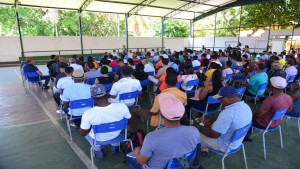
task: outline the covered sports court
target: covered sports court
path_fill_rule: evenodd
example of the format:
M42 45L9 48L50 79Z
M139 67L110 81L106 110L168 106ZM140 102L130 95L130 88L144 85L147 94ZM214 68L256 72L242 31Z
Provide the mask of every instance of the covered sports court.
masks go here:
M52 0L0 0L1 5L15 6L15 14L19 36L18 43L8 49L17 49L17 58L24 62L25 57L36 56L40 64L38 68L45 74L49 74L43 57L51 54L62 55L69 55L73 54L103 56L103 52L110 52L114 49L121 50L121 45L126 45L127 49L158 48L162 51L167 48L178 48L182 51L185 46L191 49L200 50L202 41L198 41L194 34L197 30L194 25L197 21L232 7L240 7L242 12L243 6L260 3L269 3L273 0L172 0ZM19 67L15 66L11 67L1 66L0 71L0 107L2 119L0 123L0 169L14 169L21 168L36 169L40 168L47 169L58 168L73 169L91 168L90 151L90 145L84 138L79 135L79 129L72 129L73 141L69 137L65 120L61 122L60 117L56 112L57 107L52 97L53 93L51 89L42 91L37 85L30 85L27 91L23 88L22 77ZM18 7L50 8L65 10L78 11L79 36L74 39L77 45L76 49L36 50L26 50L26 37L22 36L22 31L19 24ZM284 148L280 148L279 133L275 131L266 134L266 142L268 158L264 161L261 135L257 135L252 143L244 143L247 156L248 169L267 169L294 169L299 168L300 140L296 120L289 120L286 124L284 119L281 124ZM81 12L106 13L125 15L125 35L118 44L119 47L97 48L91 48L85 40L90 41L87 37L82 36ZM161 36L149 40L152 46L138 45L140 41L128 35L128 18L135 15L156 17L161 18ZM187 20L190 27L189 36L186 43L177 44L164 36L164 21L169 18ZM95 164L98 169L129 168L125 162L123 153L111 154L108 148L104 147L104 151L108 152L104 159L95 159ZM243 155L241 151L227 157L225 161L226 168L237 169L244 168ZM213 153L211 157L201 157L201 164L208 169L221 168L221 156ZM151 109L150 101L147 94L143 94L139 99L139 104L146 109ZM221 49L226 47L218 44L219 37L213 36L212 44L207 46L213 51ZM247 39L239 37L240 31L238 36L223 42L232 44L242 42L247 45ZM276 39L270 32L264 37L266 38L259 43L269 44L272 39ZM259 52L262 48L257 40L251 48ZM292 37L299 32L293 25L289 33ZM139 128L146 130L146 122L140 122ZM248 102L253 112L257 112L253 102ZM215 34L217 30L215 17L215 26L210 30ZM15 64L15 59L9 59L3 61ZM207 118L216 118L217 114L207 115ZM296 12L295 19L300 15ZM50 89L54 84L50 82ZM241 25L236 29L241 30ZM292 38L291 42L297 43ZM1 44L5 44L2 38ZM260 107L260 101L256 107ZM154 131L155 127L149 130ZM45 40L41 37L40 41Z

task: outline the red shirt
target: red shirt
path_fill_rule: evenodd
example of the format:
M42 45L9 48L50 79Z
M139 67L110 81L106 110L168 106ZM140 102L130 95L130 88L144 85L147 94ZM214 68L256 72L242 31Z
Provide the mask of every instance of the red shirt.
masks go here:
M111 67L114 66L118 66L117 61L118 60L113 60L113 61L109 63L110 68Z
M166 73L164 76L163 74L159 80L162 81L162 82L159 88L161 92L162 91L164 90L167 88L167 84L165 82ZM181 82L181 78L177 76L177 82Z
M140 59L133 59L134 65L138 65L136 64L141 63Z

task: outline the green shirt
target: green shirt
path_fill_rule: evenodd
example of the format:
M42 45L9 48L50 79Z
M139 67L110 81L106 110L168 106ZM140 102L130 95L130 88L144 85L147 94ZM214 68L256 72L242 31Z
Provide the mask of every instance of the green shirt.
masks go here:
M257 73L253 76L250 79L248 84L251 85L251 89L250 87L248 90L251 94L256 95L259 89L261 84L269 83L268 82L268 75L264 72L260 72L262 73ZM265 90L260 90L258 94L258 95L262 95L263 94Z
M178 59L181 63L183 59L183 58L182 54L181 57L180 55Z
M149 65L153 67L154 67L152 63L150 62L148 62Z
M112 72L112 68L111 67L107 65L102 65L108 68L108 72ZM101 69L102 68L98 69L101 70Z

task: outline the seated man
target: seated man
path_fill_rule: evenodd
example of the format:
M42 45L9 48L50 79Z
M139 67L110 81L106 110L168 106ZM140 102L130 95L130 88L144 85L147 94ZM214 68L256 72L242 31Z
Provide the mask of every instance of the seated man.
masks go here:
M110 96L111 98L109 100L110 103L123 103L129 106L134 104L135 103L135 99L119 100L119 95L124 93L128 93L130 92L139 91L141 94L142 88L139 81L130 77L131 76L132 68L128 66L123 66L121 72L121 76L122 74L123 78L113 84L113 85L110 92Z
M48 75L43 75L36 66L33 65L34 60L32 59L34 58L28 57L26 59L27 63L23 68L23 69L25 76L27 72L35 72L39 74L41 80L45 80L45 83L43 85L39 83L39 85L43 87L43 89L49 89L49 87L47 86L50 80L50 76ZM34 78L32 79L30 78L29 80L39 80Z
M74 71L78 69L81 70L84 74L84 70L82 66L76 63L76 60L74 58L70 58L72 59L69 59L69 66L72 67L73 67Z
M52 65L55 65L55 69L56 75L59 75L61 73L59 69L59 68L60 65L64 65L66 67L70 66L66 63L65 62L65 58L61 57L59 57L59 61L55 64ZM54 71L54 68L53 69Z
M200 123L200 125L196 125L196 128L200 131L201 139L202 144L203 142L203 147L202 151L208 153L208 147L213 149L219 151L225 152L229 146L231 138L233 134L236 130L244 127L250 123L252 119L252 113L251 108L243 101L239 101L236 90L231 86L227 86L220 89L219 93L213 97L220 100L222 104L225 108L219 115L216 121L211 126L207 127L203 126L203 123ZM238 148L241 144L244 138L232 143L231 148L234 149Z
M160 66L163 66L162 60L163 58L163 56L159 56L159 59L155 66L155 72L157 73L159 69Z
M141 168L165 168L169 160L183 155L193 151L200 142L200 137L199 133L195 127L191 126L181 126L180 121L181 118L184 114L185 110L182 102L173 95L169 93L164 93L159 95L157 99L159 103L162 116L165 122L165 127L161 129L147 134L143 143L142 147L136 147L134 150L134 156L136 156L136 159L139 164L142 165Z
M244 100L245 96L246 95L251 96L255 96L259 90L258 96L259 95L261 95L266 91L264 90L259 91L260 85L264 84L268 82L268 77L264 70L266 67L267 66L263 63L261 63L257 65L257 73L253 76L250 79L247 85L246 83L243 87L245 87L248 89L245 92L242 100Z
M230 74L233 74L233 72L231 68L230 68L232 64L232 62L231 61L227 61L225 64L225 69L222 70L222 79L224 84L226 84L229 79L225 80L226 76Z
M143 59L142 62L144 66L144 72L155 72L155 71L154 67L150 65L147 59Z
M280 110L284 109L289 108L288 112L292 110L293 102L292 97L284 93L284 88L286 87L287 83L285 79L281 77L277 76L278 77L273 77L270 79L271 85L271 89L273 93L273 95L265 99L262 104L259 111L258 112L254 114L253 122L252 126L259 128L265 129L268 125L271 119L277 110ZM273 128L278 126L281 122L281 118L277 120L273 121L269 128ZM249 130L245 139L245 141L252 141L251 134L252 130Z
M117 62L117 63L120 68L115 72L114 81L118 81L119 80L121 75L121 71L124 66L126 66L123 60L121 59L120 58Z
M160 105L158 101L159 96L163 94L164 93L170 93L177 97L176 98L181 100L182 104L187 104L187 94L177 88L176 87L177 79L177 75L172 74L168 75L167 75L165 79L165 83L167 84L167 89L163 90L160 94L155 97L154 103L151 109L150 110L142 109L138 109L136 108L132 110L131 115L132 113L132 117L128 122L128 131L132 133L136 131L139 120L139 118L142 118L146 120L150 121L150 125L155 127L159 125L160 113ZM182 124L189 125L189 123L186 116L184 116L184 118L182 122ZM161 124L164 124L164 121L162 121Z
M56 76L55 81L55 85L56 86L52 87L57 89L57 84L59 80L60 79L64 77L66 77L65 68L67 68L63 65L59 65L61 66L59 68L61 73L57 76Z
M55 77L53 75L54 71L52 69L52 65L53 63L57 63L57 59L55 55L51 55L50 57L51 59L48 63L47 61L47 65L46 65L48 69L50 77L51 77L51 81L53 81L53 77Z
M287 111L289 112L285 114L296 117L298 117L299 119L300 115L300 88L299 90L300 86L299 83L294 85L294 90L292 95L293 101L293 107L292 111Z
M271 67L273 71L274 72L270 73L269 79L273 78L271 77L279 76L285 79L286 77L286 73L285 71L281 69L281 64L277 61L275 61L271 63Z
M287 60L285 64L286 67L285 71L287 75L286 76L286 81L288 81L291 76L297 75L297 70L294 66L294 64L295 64L293 60L289 59L290 60Z
M193 60L192 63L193 67L200 66L201 66L201 64L198 60L198 56L194 55L196 56L193 56Z
M164 58L162 60L163 66L164 67L160 68L155 76L149 76L148 79L155 84L153 88L153 92L157 92L156 91L158 87L159 80L162 76L166 74L166 69L170 67L168 64L168 60Z
M63 100L64 106L63 111L69 116L70 116L68 112L69 112L69 105L70 101L78 100L87 99L91 98L90 91L90 85L85 84L83 83L84 79L84 75L82 71L81 70L77 70L72 73L72 79L74 80L74 84L71 84L67 86L64 90L63 94L61 97L62 102ZM84 112L90 108L86 107L84 108L76 109L72 110L72 113L73 117L80 116L82 116L83 112ZM75 128L78 126L79 128L81 121L81 119L76 119L69 125Z
M95 136L93 132L92 126L97 125L119 121L125 118L130 119L131 115L128 108L125 104L121 103L109 103L107 97L107 92L105 88L102 84L95 84L91 86L90 91L91 96L94 100L96 106L84 112L82 116L82 120L80 128L80 135L85 137L89 142L92 147L95 141L106 141L111 140L115 138L119 135L121 131L110 132L106 133L100 133ZM95 156L98 158L103 158L104 154L103 150L100 145L95 148ZM114 143L116 144L112 144L111 150L115 153L119 151L119 146L118 148L119 143Z
M99 70L97 70L95 69L95 65L93 63L89 62L88 64L87 62L90 71L86 72L85 75L84 79L85 83L88 83L88 79L93 78L101 77L102 75Z
M72 78L72 74L74 70L72 67L68 67L64 69L66 70L65 71L66 77L60 78L57 83L57 92L53 94L54 99L58 106L60 105L60 96L62 92L62 90L66 88L68 86L72 84L74 84L74 82ZM60 75L64 73L62 71L62 73ZM57 112L61 113L60 111ZM61 66L63 66L62 64Z

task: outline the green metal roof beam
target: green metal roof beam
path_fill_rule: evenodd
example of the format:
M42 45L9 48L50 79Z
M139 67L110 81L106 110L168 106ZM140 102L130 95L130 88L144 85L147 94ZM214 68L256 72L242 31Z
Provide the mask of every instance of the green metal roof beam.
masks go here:
M189 2L180 7L176 9L164 16L165 17L172 17L177 15L182 12L194 7L199 4L195 3ZM194 11L193 13L195 13Z
M85 0L83 4L81 6L79 10L81 12L85 10L94 0Z
M145 0L143 1L138 5L131 9L128 13L130 15L134 15L138 14L139 11L145 7L145 5L148 5L154 2L155 1L157 0Z
M214 14L229 8L240 6L250 5L254 4L268 2L273 1L275 0L237 0L237 1L227 4L223 6L210 11L203 14L194 18L194 22L198 21L199 20Z
M197 3L195 4L200 4L208 6L216 7L220 7L221 6L210 4L204 2L206 1L200 0L179 0L181 1L188 2Z

